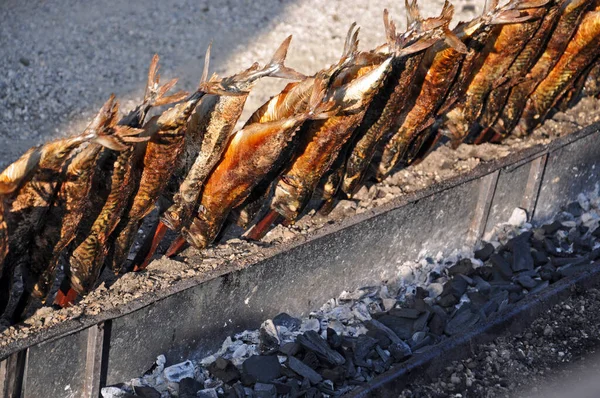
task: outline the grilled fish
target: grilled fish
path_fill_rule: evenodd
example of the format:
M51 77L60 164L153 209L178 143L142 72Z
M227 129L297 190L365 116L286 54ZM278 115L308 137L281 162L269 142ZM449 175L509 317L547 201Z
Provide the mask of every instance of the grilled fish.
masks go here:
M531 132L533 128L544 120L552 108L560 98L569 88L577 78L596 58L600 52L600 2L594 2L594 8L585 14L574 35L559 60L547 76L537 87L528 100L517 127L517 135L525 135Z
M392 61L390 71L386 75L380 90L370 104L361 123L356 132L357 139L354 144L346 165L346 172L342 185L342 191L350 196L356 191L373 157L377 144L396 126L407 101L407 88L412 85L417 74L418 67L424 56L425 50L443 38L448 31L448 25L453 14L453 7L446 1L440 17L424 19L420 16L415 0L409 5L407 0L406 4L409 17L409 29L403 34L398 36L388 31L387 38L395 41L389 45L394 49L395 56ZM389 31L393 24L386 24L386 29Z
M496 131L505 134L513 131L520 117L529 96L535 89L540 82L545 78L556 63L566 48L582 18L586 9L589 7L589 0L572 0L567 2L561 11L561 15L545 48L544 52L534 65L528 72L523 81L511 89L510 94L498 119L492 128ZM519 134L515 130L514 134Z

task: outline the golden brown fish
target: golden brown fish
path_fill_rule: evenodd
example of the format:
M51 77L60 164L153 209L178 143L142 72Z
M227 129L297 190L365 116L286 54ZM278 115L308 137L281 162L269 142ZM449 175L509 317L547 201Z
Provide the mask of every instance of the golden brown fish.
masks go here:
M569 88L577 78L596 58L600 52L600 2L595 2L593 10L586 12L573 37L559 60L547 76L537 87L528 100L517 126L517 135L527 135L540 123L545 119L552 108L560 98Z
M277 167L277 163L281 162L280 155L303 122L311 118L329 117L333 104L322 102L326 88L323 80L317 78L309 103L309 109L302 113L286 118L270 122L250 124L234 134L221 160L206 182L202 196L200 210L189 229L183 228L182 233L186 240L197 248L204 248L213 241L232 208L242 203L250 194L253 189L272 168ZM176 239L174 246L181 245Z
M427 48L444 38L448 30L448 25L453 14L453 7L446 1L440 17L424 19L420 16L415 0L410 5L407 0L406 4L409 17L409 28L405 33L399 36L388 33L388 38L394 36L394 43L390 43L390 47L394 46L395 56L392 61L391 70L387 74L380 90L370 104L360 125L356 131L356 139L346 165L346 172L342 186L342 191L350 196L356 191L373 157L377 145L396 125L407 102L408 92L407 87L411 87L417 75L417 71ZM387 25L386 30L393 25Z
M549 0L537 0L527 1L514 0L509 3L510 7L520 11L524 15L530 18L524 22L502 25L494 40L489 40L488 45L483 51L486 55L482 65L474 76L465 93L464 98L459 105L446 114L447 121L445 125L454 139L455 145L465 139L471 130L477 128L476 123L482 113L485 102L491 91L500 84L504 82L503 78L511 65L521 51L534 34L538 26L537 22L546 11L543 7Z
M55 197L64 163L75 148L86 142L97 143L116 150L126 149L126 144L119 138L113 134L97 128L99 119L97 117L86 129L82 134L73 137L52 141L42 146L31 150L16 162L16 167L10 166L2 175L16 174L25 175L24 170L29 169L30 178L22 183L20 189L16 190L10 199L8 210L5 214L9 236L9 250L1 270L2 274L0 281L0 313L4 312L9 300L13 277L12 273L18 264L27 264L29 260L28 251L34 237L38 235L45 224L45 217Z
M153 210L155 203L165 188L177 166L185 144L186 124L192 112L205 94L247 95L239 91L232 92L222 86L220 81L207 81L210 52L210 46L205 57L205 66L200 85L195 93L179 104L168 109L160 115L153 118L144 126L144 134L151 137L147 144L141 163L141 176L134 193L115 231L114 245L109 260L112 269L116 272L121 268L128 255L129 251L144 218Z
M528 72L523 81L511 89L510 94L498 119L493 127L495 131L505 134L513 131L520 117L529 96L537 86L547 75L559 59L561 54L563 53L581 20L585 11L589 6L589 0L572 0L567 2L561 12L561 15L545 48L544 52L532 68Z

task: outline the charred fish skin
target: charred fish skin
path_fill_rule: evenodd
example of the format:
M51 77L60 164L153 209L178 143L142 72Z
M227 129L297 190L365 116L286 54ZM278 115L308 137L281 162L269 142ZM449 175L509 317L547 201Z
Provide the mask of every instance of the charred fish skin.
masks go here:
M507 102L511 88L521 81L539 58L544 49L549 38L560 15L560 11L562 7L562 2L550 2L545 9L541 7L536 18L524 23L531 27L535 32L515 59L507 71L503 78L504 82L499 86L494 88L487 99L479 124L485 129L482 135L475 143L481 142L488 131L493 131L502 135L506 135L506 133L501 131L497 131L493 128L494 124L498 119Z
M426 51L424 59L419 67L419 74L423 77L416 80L423 81L420 90L416 95L416 100L398 130L385 145L377 172L376 178L381 181L406 155L408 148L419 132L425 128L445 100L450 89L469 50L464 43L469 37L470 32L477 32L474 26L482 24L479 18L470 24L459 25L453 32L446 32L446 40L437 43Z
M512 88L510 94L498 119L494 126L494 131L508 133L513 131L517 124L528 98L538 85L547 75L559 59L569 42L581 20L585 11L589 6L589 0L570 0L565 4L557 23L549 39L542 55L528 72L524 80Z
M6 218L9 232L9 251L5 259L0 280L0 312L4 312L9 298L12 282L12 272L18 264L30 264L28 250L34 237L38 235L45 224L45 217L57 193L57 189L64 163L73 150L85 142L98 143L118 150L124 147L123 143L108 135L103 131L93 127L97 117L86 129L81 135L53 141L44 145L33 152L39 151L39 160L31 177L20 189L13 194L8 213Z
M144 126L144 135L151 137L147 144L143 155L141 176L137 187L115 231L114 244L109 260L112 270L120 270L127 257L137 232L144 218L150 213L177 167L179 158L184 148L185 143L186 125L191 114L201 99L207 94L246 95L247 93L238 91L228 92L226 87L223 87L220 81L207 81L210 56L210 45L205 56L205 63L200 85L195 93L182 102L168 109L160 115L153 118Z
M425 50L442 38L453 15L453 6L446 2L441 16L436 18L422 19L414 2L409 6L407 1L407 9L412 18L409 30L400 37L396 37L397 55L391 63L391 69L384 81L380 90L371 102L361 124L357 129L357 140L347 162L346 172L342 186L342 190L346 195L351 196L355 193L373 157L377 145L380 141L396 124L405 106L407 97L407 87L411 87L415 79L419 65L424 57Z
M276 185L272 208L288 220L295 220L311 197L324 173L329 169L344 145L351 137L355 128L360 122L364 116L368 105L378 90L382 80L393 58L389 57L375 67L369 67L371 71L337 89L331 94L331 98L342 108L340 113L326 120L311 121L308 132L300 139L304 141L298 154L293 160ZM354 111L347 113L350 107L354 107Z
M191 157L195 159L173 200L173 205L161 216L161 221L171 229L179 231L184 223L191 222L200 194L202 184L213 169L221 156L230 137L234 127L242 113L248 94L237 96L208 96L198 105L187 126L187 135L201 137ZM292 36L288 36L277 50L271 60L265 67L261 68L256 64L242 72L222 80L222 85L232 91L249 92L260 78L267 77L276 77L292 79L301 79L306 77L283 65L285 60Z
M527 135L536 126L543 121L551 109L581 73L593 62L600 52L600 2L595 2L593 10L589 11L585 14L572 39L562 55L545 79L541 81L529 98L516 129L518 135Z
M485 102L492 90L501 82L513 62L537 29L536 22L545 10L541 8L531 8L521 11L531 18L525 22L502 25L500 31L494 41L490 41L491 46L481 67L474 77L465 93L465 97L461 105L451 111L447 115L448 120L446 126L457 141L463 141L474 127L482 115ZM541 7L538 3L533 5ZM539 3L548 3L543 1Z
M235 133L228 145L223 157L206 182L200 205L200 210L190 227L182 229L182 235L190 244L199 249L207 247L214 240L231 210L245 201L251 193L253 188L274 168L283 160L280 156L301 125L310 118L328 117L333 104L322 102L326 87L324 81L318 78L314 85L313 92L309 101L309 109L303 113L294 115L290 117L270 122L252 124Z

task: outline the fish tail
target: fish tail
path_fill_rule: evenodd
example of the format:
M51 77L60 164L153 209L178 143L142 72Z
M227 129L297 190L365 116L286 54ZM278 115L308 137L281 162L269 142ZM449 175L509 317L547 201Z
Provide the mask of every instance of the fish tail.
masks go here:
M283 41L276 51L267 65L262 69L268 73L268 76L293 80L300 80L306 78L306 76L289 67L284 64L286 59L289 46L292 39L292 34Z
M311 95L309 99L308 107L305 116L310 119L326 119L333 116L339 112L339 105L337 105L333 99L331 100L325 101L328 89L327 79L320 77L314 80L315 81Z
M154 54L150 64L147 80L146 90L144 96L144 103L148 106L160 106L180 101L187 97L188 93L184 91L180 91L174 94L167 96L166 95L173 87L177 83L178 79L172 79L160 87L159 63L159 58L158 54Z

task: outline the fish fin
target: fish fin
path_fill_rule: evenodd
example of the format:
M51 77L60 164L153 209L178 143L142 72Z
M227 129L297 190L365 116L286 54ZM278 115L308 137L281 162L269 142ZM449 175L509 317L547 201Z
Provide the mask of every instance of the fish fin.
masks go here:
M407 27L410 27L412 24L421 22L423 19L420 13L417 2L416 0L411 0L409 3L409 0L405 0L405 5L407 16Z
M201 76L200 83L199 87L200 86L207 82L208 78L208 74L210 61L211 50L212 46L212 41L211 41L208 46L205 54L203 71Z
M458 52L464 54L465 54L469 51L468 50L467 46L460 40L460 38L449 29L446 28L444 31L444 35L446 44L454 49Z
M351 59L358 50L358 43L359 45L358 35L361 27L357 27L357 23L353 22L350 27L347 33L346 37L343 51L341 59Z
M514 4L514 8L518 10L528 9L533 8L537 8L542 7L549 3L552 0L514 0L511 4L515 3Z
M388 9L384 9L383 18L384 25L387 43L390 48L394 48L396 41L396 26L394 22L389 18L389 13Z
M181 91L173 95L165 96L165 94L171 90L175 85L179 79L172 79L163 85L159 86L160 80L160 75L158 74L159 66L159 57L156 53L152 59L150 65L147 80L146 90L144 96L144 103L150 106L160 106L180 101L184 99L188 94L188 93Z
M482 15L486 15L493 12L498 6L499 2L499 0L485 0L485 2Z
M524 14L517 10L501 10L495 14L492 19L489 23L492 25L507 24L514 23L518 23L525 22L532 19L533 15L531 14Z
M328 89L328 79L318 77L315 81L308 105L307 113L309 119L326 119L335 115L339 112L340 108L332 98L332 100L324 101L326 97Z
M439 16L431 18L423 19L421 18L419 30L425 32L440 28L441 27L447 28L452 19L454 12L454 6L447 0L445 2L441 12Z
M436 38L424 38L412 44L399 50L399 56L404 56L422 51L430 47L434 44L440 40Z
M289 35L282 43L276 51L268 64L264 68L264 70L269 72L267 76L294 80L301 80L306 78L306 76L289 67L284 65L290 43L292 39L292 35Z

